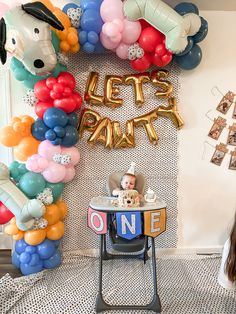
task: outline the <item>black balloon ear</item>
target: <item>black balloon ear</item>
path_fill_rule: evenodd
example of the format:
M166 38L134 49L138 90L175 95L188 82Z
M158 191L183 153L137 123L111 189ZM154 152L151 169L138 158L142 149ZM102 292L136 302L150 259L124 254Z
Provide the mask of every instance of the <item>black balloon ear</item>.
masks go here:
M22 6L22 9L29 14L37 18L38 19L48 23L51 26L57 29L58 30L64 30L64 28L60 21L57 18L43 3L39 2L34 2L32 3L23 4Z
M1 63L4 64L6 63L7 57L7 53L5 48L6 40L6 27L5 20L2 18L0 21L0 55Z

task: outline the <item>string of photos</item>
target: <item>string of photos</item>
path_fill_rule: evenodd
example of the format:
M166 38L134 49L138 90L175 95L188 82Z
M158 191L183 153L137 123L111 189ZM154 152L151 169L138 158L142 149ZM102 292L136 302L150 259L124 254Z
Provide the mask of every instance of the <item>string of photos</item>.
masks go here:
M208 143L211 147L216 148L210 161L214 164L220 166L222 163L224 158L227 154L230 155L229 169L236 170L236 148L232 151L227 148L227 145L236 146L236 123L227 123L227 119L220 116L216 118L212 119L206 115L209 119L213 121L213 124L207 136L216 141L220 138L224 129L228 129L228 133L226 143L220 143L215 146ZM222 96L222 97L216 108L221 114L226 115L228 114L231 107L234 106L232 114L232 119L236 119L236 94L231 91L229 91L224 95L217 87L213 87L212 92L215 88Z

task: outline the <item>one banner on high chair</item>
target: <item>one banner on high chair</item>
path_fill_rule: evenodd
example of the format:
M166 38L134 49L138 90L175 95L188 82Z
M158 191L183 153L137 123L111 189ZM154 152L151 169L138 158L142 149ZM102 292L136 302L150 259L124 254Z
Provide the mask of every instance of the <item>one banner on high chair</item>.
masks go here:
M139 212L127 212L123 213L119 212L120 213L116 213L117 233L117 235L126 239L130 240L142 234L141 219L141 213Z

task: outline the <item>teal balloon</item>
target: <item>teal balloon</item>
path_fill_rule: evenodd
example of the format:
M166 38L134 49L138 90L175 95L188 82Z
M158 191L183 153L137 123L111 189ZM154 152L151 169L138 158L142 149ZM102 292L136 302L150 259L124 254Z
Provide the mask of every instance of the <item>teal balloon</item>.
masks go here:
M52 41L53 46L57 54L60 50L60 41L57 36L55 32L53 31L51 31Z
M20 163L16 161L14 161L10 164L9 168L10 172L10 176L15 182L19 182L19 181L24 174L28 172L24 163Z
M51 183L47 182L46 184L46 188L50 188L52 190L53 198L53 202L56 202L58 200L62 193L64 188L64 183Z
M202 57L202 52L200 47L196 44L195 44L190 51L182 56L175 56L175 60L179 66L181 68L185 70L191 70L195 68L200 64Z
M20 188L25 194L27 196L30 198L32 198L36 197L37 194L43 191L46 186L46 182L42 175L37 173L31 172L29 172L22 176L22 177L19 182L19 186Z

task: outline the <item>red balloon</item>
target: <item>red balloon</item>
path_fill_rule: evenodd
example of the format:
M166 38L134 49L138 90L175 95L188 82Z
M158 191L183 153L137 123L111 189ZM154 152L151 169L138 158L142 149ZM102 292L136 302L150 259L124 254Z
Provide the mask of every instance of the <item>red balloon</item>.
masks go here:
M2 225L8 223L14 216L2 202L0 202L0 225Z
M53 77L50 77L46 79L46 84L49 89L53 89L54 84L58 83L57 82L57 79Z
M71 96L70 98L66 98L58 99L54 100L54 107L61 109L67 113L71 113L71 112L75 111L76 105L76 104L73 98Z
M35 84L34 89L34 93L37 98L42 101L46 101L46 102L50 100L51 99L50 96L50 91L46 84L46 81L44 80L40 81L39 81Z
M143 57L139 59L132 60L131 62L131 66L134 70L139 71L145 71L150 68L151 62L151 56L147 53L145 52Z
M76 92L74 92L71 96L74 100L76 104L76 106L75 110L81 109L79 108L82 106L83 100L80 94Z
M43 119L43 116L46 110L54 106L52 105L54 104L47 102L38 102L35 106L35 112L40 119Z
M164 36L162 33L150 26L142 30L141 34L138 41L140 46L141 47L147 52L154 52L157 45L162 43L164 38Z
M68 72L62 72L58 77L58 83L62 84L63 85L71 88L71 90L74 90L76 85L76 81L73 75Z
M148 27L152 26L146 21L147 20L141 19L139 21L141 25L142 30L143 29L147 27Z
M156 53L152 56L152 60L151 58L152 64L153 64L159 67L163 67L170 63L172 59L172 54L169 52L167 52L164 56L160 56Z

